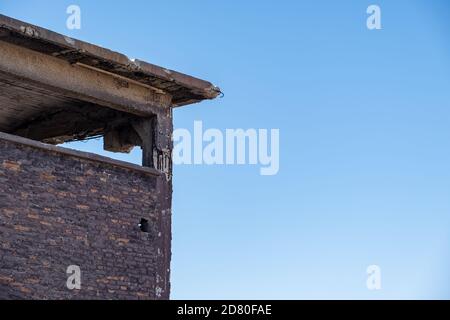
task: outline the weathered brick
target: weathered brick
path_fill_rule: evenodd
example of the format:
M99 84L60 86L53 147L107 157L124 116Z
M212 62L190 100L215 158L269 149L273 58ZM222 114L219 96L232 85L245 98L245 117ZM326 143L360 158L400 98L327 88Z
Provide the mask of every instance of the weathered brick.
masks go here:
M50 182L55 180L56 178L55 176L50 173L46 172L44 172L40 174L41 181L42 180Z
M3 276L0 275L0 283L9 283L14 281L15 280L11 277Z
M14 225L14 230L21 232L26 232L30 231L30 228L29 227L25 227L21 225L16 225L15 227Z
M4 160L3 163L3 167L8 170L17 172L21 170L21 164L17 162L6 160Z
M168 299L168 289L160 296L155 293L156 277L168 277L167 259L156 253L170 250L156 235L170 231L170 220L165 221L157 201L157 178L143 173L74 157L58 155L40 149L0 140L0 168L4 182L0 183L0 194L5 195L6 201L0 201L0 258L0 299L18 298L29 299ZM67 277L66 270L69 265L78 265L81 269L82 290L68 290L66 286ZM151 222L151 234L143 234L137 225L142 217Z

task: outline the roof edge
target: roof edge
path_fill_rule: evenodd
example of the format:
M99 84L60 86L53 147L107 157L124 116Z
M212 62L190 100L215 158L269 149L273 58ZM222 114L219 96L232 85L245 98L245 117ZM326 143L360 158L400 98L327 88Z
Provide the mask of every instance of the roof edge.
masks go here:
M71 63L82 63L148 85L172 94L174 107L195 103L203 100L216 98L221 92L219 88L207 81L143 61L129 59L126 55L92 44L79 40L6 16L0 14L0 40L8 42L63 59Z

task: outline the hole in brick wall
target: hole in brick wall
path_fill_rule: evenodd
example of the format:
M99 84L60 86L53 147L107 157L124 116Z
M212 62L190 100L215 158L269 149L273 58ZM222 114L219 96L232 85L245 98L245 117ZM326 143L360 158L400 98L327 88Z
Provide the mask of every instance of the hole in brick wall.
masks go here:
M148 233L149 231L149 225L148 220L147 220L143 218L142 218L139 224L140 230L143 232Z

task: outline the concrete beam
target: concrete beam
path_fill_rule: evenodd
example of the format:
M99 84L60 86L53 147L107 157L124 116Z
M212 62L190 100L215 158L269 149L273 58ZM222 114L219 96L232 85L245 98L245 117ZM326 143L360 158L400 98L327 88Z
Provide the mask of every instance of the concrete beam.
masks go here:
M111 108L140 116L149 116L154 115L171 106L172 97L168 93L154 90L145 85L105 71L91 67L86 67L81 64L71 64L66 61L35 51L5 42L0 41L0 72L25 79L45 88L60 92L68 97Z

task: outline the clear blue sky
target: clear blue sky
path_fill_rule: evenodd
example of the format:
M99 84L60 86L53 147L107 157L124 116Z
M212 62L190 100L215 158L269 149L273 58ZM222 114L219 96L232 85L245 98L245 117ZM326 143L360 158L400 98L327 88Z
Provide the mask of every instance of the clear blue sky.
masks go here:
M280 128L280 173L273 177L260 176L257 166L178 166L174 169L172 298L265 298L269 299L348 298L367 299L450 298L450 4L445 0L261 1L176 1L0 0L0 12L68 35L122 52L130 56L210 80L222 88L225 98L175 110L175 127L192 128L194 120L203 120L205 128ZM382 31L369 31L366 27L366 7L377 3L382 9ZM378 264L382 271L382 291L369 291L366 287L366 266ZM82 30L66 30L66 7L76 3L82 8ZM101 153L100 142L74 145L74 147ZM140 162L137 151L127 160Z

